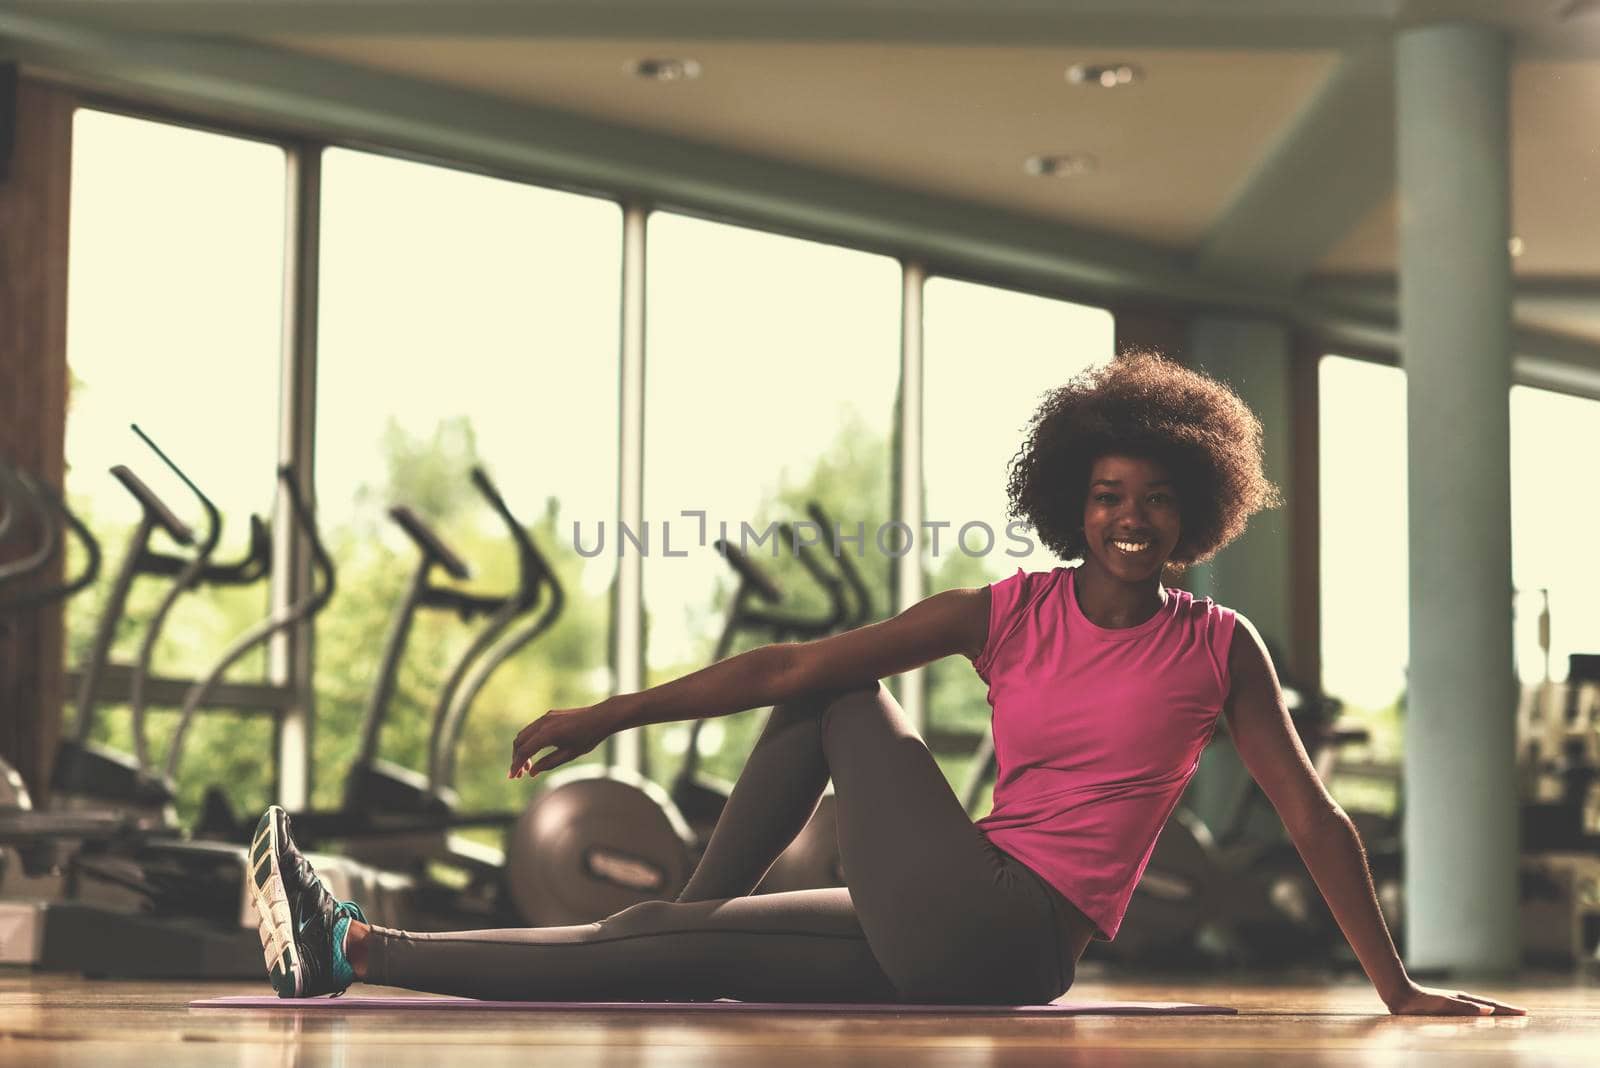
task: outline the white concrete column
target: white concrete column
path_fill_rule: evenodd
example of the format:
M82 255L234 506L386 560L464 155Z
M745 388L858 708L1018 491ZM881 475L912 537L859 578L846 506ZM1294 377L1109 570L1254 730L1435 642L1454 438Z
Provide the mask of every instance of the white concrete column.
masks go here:
M1498 971L1519 963L1517 794L1514 771L1515 697L1511 611L1509 451L1510 319L1508 115L1508 45L1500 32L1482 25L1448 24L1407 29L1396 40L1402 363L1408 375L1410 625L1405 747L1406 958L1413 968ZM1383 515L1364 517L1374 538L1386 536Z

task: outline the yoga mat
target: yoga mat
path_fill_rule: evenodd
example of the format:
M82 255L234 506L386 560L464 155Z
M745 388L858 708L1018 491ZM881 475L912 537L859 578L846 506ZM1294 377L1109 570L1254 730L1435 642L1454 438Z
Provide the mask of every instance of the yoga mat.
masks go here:
M587 1002L497 1001L450 997L393 997L371 996L293 999L254 995L217 997L190 1001L189 1008L275 1009L299 1011L430 1010L519 1010L527 1012L574 1011L603 1012L737 1012L899 1015L906 1014L1031 1016L1044 1015L1236 1015L1235 1007L1189 1003L1102 1001L1064 1001L1041 1005L1018 1006L794 1003L765 1003L722 1000L693 1002Z

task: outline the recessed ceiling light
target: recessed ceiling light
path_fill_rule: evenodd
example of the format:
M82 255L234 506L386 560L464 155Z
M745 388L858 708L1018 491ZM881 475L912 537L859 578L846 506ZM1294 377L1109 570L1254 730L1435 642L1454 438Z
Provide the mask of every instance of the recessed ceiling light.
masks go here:
M645 79L665 82L689 80L699 76L701 69L699 63L694 60L668 57L653 57L638 60L628 65L627 70L636 76Z
M1525 250L1525 243L1521 237L1513 235L1509 238L1508 245L1509 254L1514 258L1522 256Z
M1142 72L1138 67L1125 63L1108 63L1106 64L1076 64L1067 68L1065 76L1067 81L1073 84L1089 85L1110 88L1128 85L1142 79Z
M1097 162L1093 156L1083 153L1068 153L1066 154L1042 155L1030 157L1025 161L1024 168L1027 173L1035 176L1061 178L1080 177L1096 170Z

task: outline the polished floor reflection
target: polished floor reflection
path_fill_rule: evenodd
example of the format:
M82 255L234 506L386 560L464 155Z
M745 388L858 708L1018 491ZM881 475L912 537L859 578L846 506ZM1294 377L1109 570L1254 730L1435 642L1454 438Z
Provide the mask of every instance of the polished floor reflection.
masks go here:
M846 1017L692 1013L330 1012L190 1010L186 1003L198 997L265 992L256 985L110 982L0 972L0 1065L296 1068L327 1065L400 1067L462 1063L481 1068L559 1064L564 1068L752 1065L1118 1065L1410 1065L1600 1063L1600 977L1544 976L1472 989L1531 1009L1528 1018L1454 1019L1388 1017L1369 988L1351 981L1178 979L1138 980L1120 977L1080 980L1071 997L1084 1000L1195 1001L1235 1005L1241 1015L1229 1017L1114 1017L1028 1018L911 1016Z

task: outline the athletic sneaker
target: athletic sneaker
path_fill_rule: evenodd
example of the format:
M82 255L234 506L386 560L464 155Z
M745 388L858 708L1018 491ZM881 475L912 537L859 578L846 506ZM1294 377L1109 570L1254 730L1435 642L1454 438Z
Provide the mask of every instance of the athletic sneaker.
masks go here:
M351 920L367 921L356 903L337 901L292 840L287 812L275 805L268 808L257 825L251 847L251 896L256 912L261 943L271 984L280 998L295 998L342 993L355 978L344 952L345 937Z

